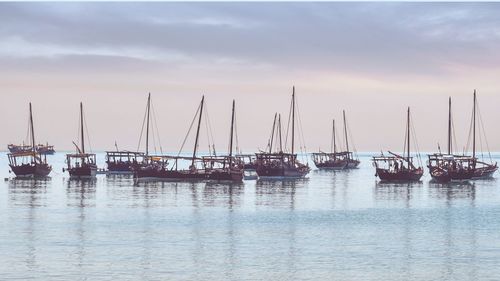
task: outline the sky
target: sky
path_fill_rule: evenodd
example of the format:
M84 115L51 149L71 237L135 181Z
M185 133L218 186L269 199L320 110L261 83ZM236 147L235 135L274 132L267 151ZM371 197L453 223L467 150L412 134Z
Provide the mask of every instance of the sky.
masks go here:
M118 3L0 3L0 142L6 149L7 143L21 143L26 137L29 101L33 103L37 141L53 143L59 151L72 149L72 141L77 140L79 102L83 101L91 146L95 150L114 149L115 140L120 149L137 150L147 97L151 92L162 151L176 151L180 148L202 95L204 95L216 148L219 153L227 151L232 99L236 100L238 143L242 150L250 152L265 148L271 131L274 113L279 111L287 119L292 89L295 85L304 143L307 151L329 150L332 118L339 123L345 108L354 146L359 151L402 150L406 123L406 110L409 105L420 151L435 151L438 143L444 148L447 134L447 101L452 96L457 145L460 151L466 145L472 107L472 92L477 89L479 105L490 150L500 151L500 131L496 126L500 116L500 3ZM201 134L200 150L207 150L207 131L204 127ZM183 151L191 151L193 141L190 136Z

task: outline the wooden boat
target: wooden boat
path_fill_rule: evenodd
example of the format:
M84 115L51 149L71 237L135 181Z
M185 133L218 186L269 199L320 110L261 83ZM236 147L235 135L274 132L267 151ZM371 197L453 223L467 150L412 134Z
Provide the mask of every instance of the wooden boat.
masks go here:
M184 157L179 155L175 156L153 155L149 155L145 157L146 163L135 170L135 177L139 179L183 180L205 180L226 181L241 182L243 179L243 167L232 154L233 145L234 123L234 118L235 102L233 101L231 129L229 151L229 155L225 156L210 156L198 157L197 152L204 105L204 97L203 97L196 113L198 116L198 122L193 153L193 157ZM190 160L190 164L187 169L182 167L178 162L185 162Z
M472 179L483 179L492 178L494 173L496 172L498 168L497 163L492 161L491 155L489 155L490 163L484 161L480 161L476 156L476 114L477 116L476 110L478 109L476 93L476 90L474 90L473 97L473 103L472 126L472 160L473 158L472 166L473 172ZM487 154L490 154L489 150Z
M36 145L35 149L38 154L47 155L52 155L55 153L54 146L50 145L48 143L46 144L40 144ZM23 144L21 145L9 144L8 147L9 152L13 153L20 152L31 152L32 150L32 145L27 145Z
M33 123L32 106L29 102L29 133L31 137L31 144L30 146L31 150L27 151L23 151L13 152L8 154L9 164L12 172L18 177L45 177L49 175L52 169L52 168L47 162L46 155L42 155L37 151L35 143L34 127Z
M256 172L258 177L263 179L268 178L270 179L275 178L279 179L286 178L303 178L308 174L310 170L309 166L301 163L297 160L297 154L294 153L295 131L295 89L293 86L292 98L291 119L291 153L287 153L282 150L281 135L281 122L280 118L278 127L280 140L280 152L272 152L273 136L274 136L276 121L276 114L273 124L272 134L270 139L269 152L264 152L256 153L256 165L257 163Z
M422 167L416 167L410 152L411 129L410 116L410 109L408 106L407 117L407 139L405 140L406 144L407 155L399 155L389 151L392 156L386 156L382 155L377 157L373 157L373 162L376 169L376 173L375 175L379 177L381 181L385 181L392 182L392 181L405 182L419 181L423 174L423 170Z
M145 119L146 120L142 121L147 123L146 130L145 153L137 151L119 150L117 145L115 141L116 151L106 151L106 156L105 160L107 167L107 173L110 174L133 174L135 169L136 171L140 165L144 163L144 159L149 153L149 134L151 114L151 93L149 93L147 101ZM141 139L142 137L142 130L141 132ZM137 149L139 150L139 146ZM144 122L143 127L144 129Z
M336 148L336 141L335 120L333 120L332 141L332 147L330 153L321 152L317 153L313 153L313 161L318 169L332 169L336 170L347 169L353 169L358 167L360 163L359 159L355 157L353 152L349 150L349 136L347 128L347 124L344 109L343 114L344 134L346 149L347 150L338 152Z
M438 182L461 181L465 181L471 179L473 175L473 171L472 166L473 162L471 157L458 155L453 155L453 143L452 139L453 129L452 121L451 98L450 96L449 101L448 128L447 155L440 152L428 155L428 166L430 174L434 181Z
M84 118L83 109L83 105L84 104L80 103L80 127L81 149L77 144L73 142L77 150L77 153L71 154L66 154L67 170L71 178L83 179L86 178L92 178L96 176L97 171L96 158L96 154L90 153L85 152Z
M314 165L319 169L324 169L341 170L346 168L348 164L348 158L346 153L337 153L336 139L335 120L333 120L332 138L331 145L331 152L329 153L323 152L321 151L317 153L312 154Z
M106 173L133 174L134 167L140 164L145 154L141 152L126 151L122 150L123 151L106 151L105 161L107 165L107 169Z

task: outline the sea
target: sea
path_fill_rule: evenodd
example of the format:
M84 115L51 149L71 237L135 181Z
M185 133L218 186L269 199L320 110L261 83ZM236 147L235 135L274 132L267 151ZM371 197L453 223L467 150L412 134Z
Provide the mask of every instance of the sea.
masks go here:
M431 183L427 169L421 182L409 184L382 184L377 180L371 161L372 153L360 153L360 169L339 171L317 171L310 159L306 159L313 169L305 180L246 180L240 184L213 182L135 182L130 175L98 175L94 181L70 180L68 174L62 171L65 157L63 152L47 157L54 168L50 178L41 180L15 180L9 170L6 152L0 154L0 280L314 280L500 280L500 174L496 172L495 179L446 184ZM104 168L104 153L98 153L99 166ZM493 153L493 161L500 161L500 153Z

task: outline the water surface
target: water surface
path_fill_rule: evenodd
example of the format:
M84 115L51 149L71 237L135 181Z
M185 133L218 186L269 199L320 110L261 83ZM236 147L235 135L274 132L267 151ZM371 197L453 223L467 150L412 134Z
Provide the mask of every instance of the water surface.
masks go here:
M134 183L130 176L101 176L93 181L73 181L62 171L64 154L57 154L49 158L54 167L52 178L45 180L3 180L9 176L6 153L0 153L0 265L1 279L72 280L335 280L496 280L500 274L500 187L498 180L477 181L459 184L432 184L427 174L419 184L378 184L367 154L362 156L360 169L348 171L312 171L308 179L291 181L246 181L241 184L162 182ZM103 154L98 154L99 162L103 163Z

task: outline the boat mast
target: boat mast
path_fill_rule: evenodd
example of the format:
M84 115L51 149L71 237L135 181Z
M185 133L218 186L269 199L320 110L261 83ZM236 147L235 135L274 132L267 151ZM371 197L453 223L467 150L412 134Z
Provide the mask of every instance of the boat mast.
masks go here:
M331 152L332 150L335 154L336 152L336 146L335 129L335 119L333 119L333 123L332 136L332 145Z
M30 101L29 105L30 117L30 127L31 133L32 151L35 152L36 152L36 147L34 133L33 117L32 114L32 106Z
M291 153L293 156L294 152L294 144L295 122L295 88L293 85L292 100L292 142ZM294 162L294 158L292 156L292 158Z
M282 136L281 119L281 114L279 114L278 117L278 129L279 137L280 149L280 153L283 152L282 145Z
M233 133L235 114L235 101L233 98L232 109L231 125L230 132L230 139L229 156L229 166L231 169L232 165L232 157L233 139Z
M473 159L475 158L476 150L476 91L474 88L473 101Z
M147 120L146 137L146 156L148 156L149 150L149 132L150 114L150 99L151 95L149 92L148 96L147 107Z
M347 132L346 119L345 114L345 110L343 110L343 116L344 128L344 132L346 144L346 149L348 153L349 151L348 136Z
M203 110L204 100L204 96L202 96L202 98L200 106L199 118L197 130L195 141L195 144L193 152L192 165L194 167L196 155L198 144L199 134L201 123Z
M408 155L407 160L408 164L408 168L410 168L410 107L408 107L407 120L407 147Z
M448 129L448 155L451 155L452 153L452 137L451 139L452 131L452 124L451 107L451 97L449 97L449 112Z
M84 128L83 111L83 105L81 101L80 106L80 117L81 125L80 123L81 129L81 140L82 150L82 154L85 154L85 150L84 133Z
M273 143L274 135L276 124L277 117L277 113L275 113L273 124L271 138L270 140L269 153L272 153L272 147Z

